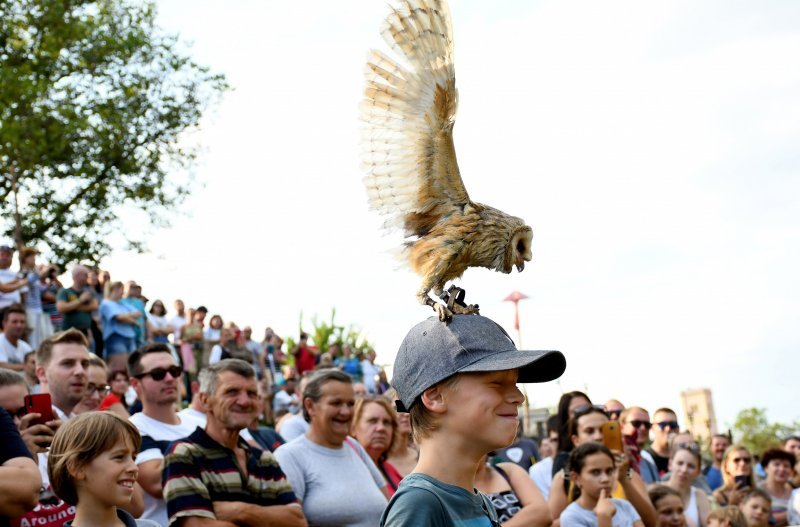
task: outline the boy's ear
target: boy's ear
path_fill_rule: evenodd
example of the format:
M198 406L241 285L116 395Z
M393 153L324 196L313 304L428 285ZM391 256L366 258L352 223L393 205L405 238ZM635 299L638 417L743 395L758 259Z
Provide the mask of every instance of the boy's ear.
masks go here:
M426 409L434 413L440 414L445 412L447 408L447 404L443 393L442 386L434 386L424 391L421 396L421 401Z

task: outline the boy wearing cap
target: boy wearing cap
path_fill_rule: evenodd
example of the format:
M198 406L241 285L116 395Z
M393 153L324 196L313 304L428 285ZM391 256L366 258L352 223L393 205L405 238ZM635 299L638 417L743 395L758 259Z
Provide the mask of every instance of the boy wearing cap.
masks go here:
M395 362L392 384L398 393L398 410L410 412L413 434L420 447L419 461L413 472L404 479L383 514L380 526L451 526L488 527L500 525L493 507L486 497L474 490L474 479L478 465L490 451L507 446L513 441L517 430L518 408L524 398L516 386L517 382L545 382L559 377L567 367L563 355L557 351L518 351L512 340L501 327L489 319L478 315L455 315L447 325L434 316L412 328L402 343Z

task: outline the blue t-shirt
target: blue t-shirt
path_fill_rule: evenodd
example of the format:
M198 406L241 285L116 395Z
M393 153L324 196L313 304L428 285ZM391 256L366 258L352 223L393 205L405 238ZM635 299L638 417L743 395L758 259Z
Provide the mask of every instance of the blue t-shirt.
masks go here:
M101 318L103 338L105 341L113 334L118 334L124 337L132 338L136 337L135 326L119 322L114 318L117 315L129 313L133 310L123 305L119 302L106 299L99 305L99 311Z
M566 527L595 527L598 523L597 515L594 511L585 509L575 501L570 504L562 513L560 517L560 524ZM612 518L612 527L632 527L636 521L640 520L640 516L629 502L623 499L611 498L616 508L616 512Z
M460 487L444 483L424 474L412 473L401 481L397 491L391 499L382 516L380 527L499 527L500 524L495 510L486 496L477 491L471 493Z
M137 346L138 346L144 343L144 325L146 318L146 313L144 304L139 298L122 298L120 301L121 304L128 307L128 312L135 311L139 311L141 315L139 319L139 325L133 326Z
M723 484L722 474L720 470L712 466L709 466L705 474L707 483L712 491L722 486Z

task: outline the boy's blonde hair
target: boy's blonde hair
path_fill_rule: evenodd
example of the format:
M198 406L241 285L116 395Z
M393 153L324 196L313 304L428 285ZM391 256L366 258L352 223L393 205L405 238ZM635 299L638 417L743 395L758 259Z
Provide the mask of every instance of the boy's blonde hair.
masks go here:
M129 445L134 456L138 453L141 443L141 437L136 427L128 421L110 412L99 411L82 414L65 422L56 432L49 452L48 467L48 474L52 488L56 495L70 505L76 505L78 501L77 491L74 482L74 477L77 472L103 453L111 449L118 441L123 440Z
M430 437L439 427L439 418L427 409L422 401L418 400L415 404L412 405L409 412L413 438L415 443L419 443L421 439ZM434 388L454 390L457 386L459 379L462 374L456 374L447 378L432 386L428 389Z

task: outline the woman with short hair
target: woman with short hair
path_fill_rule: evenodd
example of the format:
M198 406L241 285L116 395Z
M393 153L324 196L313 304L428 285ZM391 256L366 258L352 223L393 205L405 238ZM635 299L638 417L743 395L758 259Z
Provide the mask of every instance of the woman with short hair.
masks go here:
M302 501L304 513L310 525L325 527L341 526L372 527L379 524L382 513L387 504L386 484L382 475L362 446L348 437L352 423L355 397L350 376L336 369L315 371L311 376L303 392L302 413L310 428L307 432L277 449L275 455L297 496Z
M789 482L792 474L795 457L792 453L776 448L765 451L761 458L761 464L765 471L767 477L760 487L771 497L771 517L770 524L779 527L787 525L787 520L789 500L793 489Z

